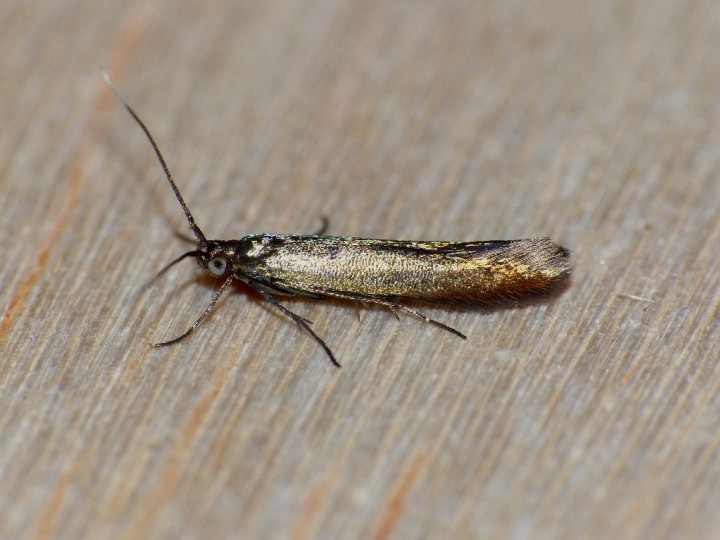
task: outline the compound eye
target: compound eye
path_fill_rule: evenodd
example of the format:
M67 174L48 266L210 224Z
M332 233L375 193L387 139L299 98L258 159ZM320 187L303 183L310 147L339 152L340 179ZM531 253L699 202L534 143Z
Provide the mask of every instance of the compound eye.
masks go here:
M213 275L218 277L224 275L227 269L227 261L222 258L214 258L209 261L208 266L208 271Z

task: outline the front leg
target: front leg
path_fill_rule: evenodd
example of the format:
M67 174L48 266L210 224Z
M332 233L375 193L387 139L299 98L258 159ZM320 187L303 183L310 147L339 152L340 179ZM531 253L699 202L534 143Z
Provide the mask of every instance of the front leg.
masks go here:
M281 304L273 297L271 293L266 290L264 285L248 279L247 284L264 297L268 302L297 323L300 327L304 329L319 343L335 366L340 368L341 366L328 346L310 327L312 322L293 312Z

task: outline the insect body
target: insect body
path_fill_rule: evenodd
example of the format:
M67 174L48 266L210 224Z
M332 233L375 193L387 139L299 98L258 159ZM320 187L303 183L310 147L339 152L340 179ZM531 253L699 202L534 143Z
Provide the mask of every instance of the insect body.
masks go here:
M160 275L185 258L192 257L213 276L224 281L205 311L186 332L174 339L153 345L157 347L177 343L192 333L211 311L233 280L243 281L309 333L323 348L334 365L340 366L328 345L310 328L310 322L281 305L273 295L305 296L320 299L329 297L384 305L394 312L405 311L465 339L464 335L457 330L425 316L406 304L420 302L443 305L480 306L516 302L551 290L570 277L569 251L546 238L504 241L458 242L435 242L384 240L316 235L288 235L252 234L237 240L208 240L196 223L178 189L159 149L149 131L103 70L104 77L115 94L145 133L185 214L197 242L196 248L183 254L161 270Z

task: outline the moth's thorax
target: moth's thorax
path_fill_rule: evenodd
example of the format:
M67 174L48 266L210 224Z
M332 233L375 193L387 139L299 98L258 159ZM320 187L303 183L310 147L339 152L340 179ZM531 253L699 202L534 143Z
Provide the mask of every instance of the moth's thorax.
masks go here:
M225 262L227 266L226 273L245 273L254 268L258 262L272 253L278 244L278 239L273 235L254 234L246 236L238 240L208 240L207 245L198 247L197 261L199 265L207 270L213 275L218 276L209 266L212 262L221 260Z

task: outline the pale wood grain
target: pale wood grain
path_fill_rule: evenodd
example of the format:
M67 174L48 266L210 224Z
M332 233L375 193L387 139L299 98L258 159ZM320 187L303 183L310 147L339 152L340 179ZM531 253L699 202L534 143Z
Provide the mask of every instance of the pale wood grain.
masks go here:
M549 537L644 538L720 536L720 271L720 4L709 0L546 2L397 1L376 2L273 0L265 2L44 2L3 4L0 67L0 255L0 538L428 538ZM286 305L311 319L345 366L335 371L314 341L239 287L195 336L179 347L153 351L146 342L176 335L204 308L213 288L189 262L142 292L156 270L187 247L173 235L186 227L146 141L100 80L99 64L106 66L156 136L201 227L211 236L230 238L253 232L310 232L328 215L331 233L374 237L463 240L549 236L573 249L573 286L552 301L489 313L428 310L432 315L469 333L466 342L409 318L398 321L389 313L334 302L288 301Z

